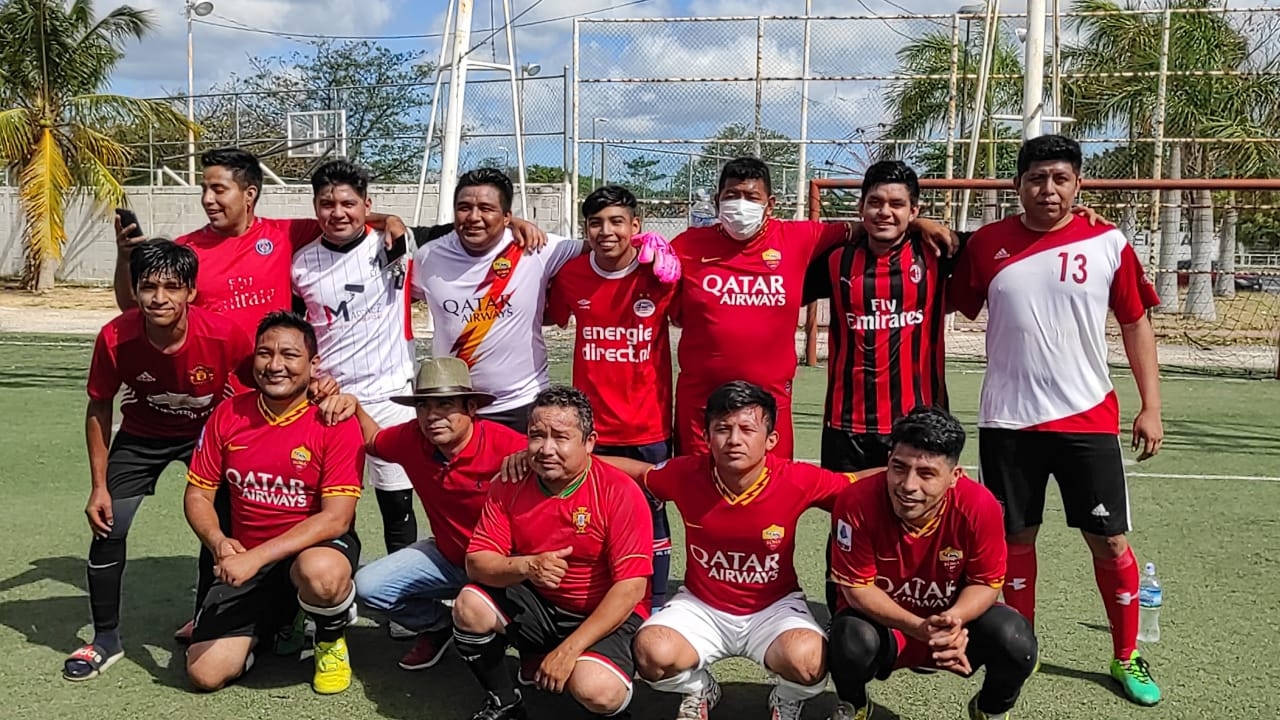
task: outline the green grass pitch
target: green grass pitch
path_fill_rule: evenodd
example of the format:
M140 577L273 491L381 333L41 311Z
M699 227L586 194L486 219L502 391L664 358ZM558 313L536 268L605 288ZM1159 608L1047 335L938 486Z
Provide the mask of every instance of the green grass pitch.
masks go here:
M156 496L146 503L131 533L123 622L127 656L98 681L74 685L59 678L62 659L89 630L84 573L88 537L83 511L88 485L83 436L84 377L91 345L86 338L0 336L0 490L0 529L0 677L4 719L82 717L103 720L174 717L270 719L365 718L464 720L481 702L480 692L454 654L430 672L405 673L394 664L407 645L390 642L381 629L362 625L349 632L357 682L342 696L321 698L309 690L310 662L267 658L240 684L209 697L196 696L184 686L181 658L169 634L191 614L196 544L181 515L182 474L176 465L168 471ZM1041 538L1038 626L1043 667L1021 696L1016 718L1280 718L1280 622L1276 614L1280 575L1280 385L1270 382L1170 378L1164 383L1167 444L1158 459L1130 468L1135 530L1131 538L1141 561L1156 560L1166 587L1162 642L1144 649L1167 698L1158 708L1140 709L1120 699L1104 673L1111 648L1086 549L1077 534L1064 528L1056 491L1052 493ZM884 709L875 717L932 720L961 718L978 681L900 673L870 690ZM766 718L764 675L741 663L727 662L715 669L727 692L715 719ZM802 369L795 386L799 456L815 458L825 376L822 370ZM825 515L813 512L803 521L798 562L810 598L820 598ZM949 374L955 412L966 421L974 418L981 367L956 364ZM673 717L676 700L639 686L632 708L636 720ZM586 717L572 702L535 692L530 703L532 717ZM370 556L382 554L374 503L362 503L359 520ZM1130 379L1116 373L1126 417L1137 405ZM807 720L826 717L833 701L830 692L806 707ZM678 579L683 565L679 536L673 572ZM552 374L564 380L568 365L557 361ZM974 462L977 446L971 441L964 460Z

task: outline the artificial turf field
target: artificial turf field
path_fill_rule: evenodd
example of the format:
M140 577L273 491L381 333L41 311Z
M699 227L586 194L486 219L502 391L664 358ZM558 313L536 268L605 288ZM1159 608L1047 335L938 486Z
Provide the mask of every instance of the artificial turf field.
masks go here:
M84 379L91 339L0 335L0 491L0 533L0 718L183 718L464 720L482 703L481 693L454 653L426 673L405 673L394 664L407 647L366 622L348 632L356 678L353 688L338 697L318 697L309 689L311 662L265 657L242 683L211 696L194 695L186 686L171 632L191 615L196 543L181 514L182 470L172 466L131 530L123 622L126 656L99 680L74 685L59 678L62 660L89 632L84 570L89 535L82 512L89 488L83 438ZM1121 699L1105 673L1111 647L1087 552L1078 535L1064 528L1056 491L1051 493L1041 540L1038 626L1043 670L1030 681L1013 716L1020 718L1280 718L1280 604L1280 383L1173 377L1164 382L1166 442L1162 455L1130 470L1135 549L1141 561L1155 560L1166 588L1162 642L1143 649L1167 697L1159 707L1143 710ZM881 719L936 720L965 717L964 704L977 689L977 680L900 673L870 689ZM715 668L726 695L712 716L724 720L768 717L762 673L730 661ZM801 457L816 458L825 371L802 368L796 384L797 446ZM826 515L811 511L802 524L797 563L809 597L820 597ZM975 416L981 366L957 364L949 371L954 411L968 422ZM632 717L647 720L673 717L677 700L638 686ZM586 717L571 701L534 692L529 701L531 718ZM376 506L361 503L360 527L369 559L382 554ZM1137 408L1131 380L1117 376L1126 418ZM806 719L826 718L833 700L830 693L806 706ZM679 579L684 564L678 530L672 575ZM567 363L553 362L553 377L567 378ZM976 460L976 444L971 439L964 462Z

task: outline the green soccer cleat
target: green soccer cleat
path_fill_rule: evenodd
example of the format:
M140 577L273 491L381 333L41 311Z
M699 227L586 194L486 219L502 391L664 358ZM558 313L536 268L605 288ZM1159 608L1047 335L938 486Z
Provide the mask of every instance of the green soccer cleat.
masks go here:
M1150 673L1148 664L1135 649L1127 662L1116 659L1112 659L1110 667L1111 676L1121 685L1126 697L1136 704L1144 706L1155 706L1161 699L1161 693Z
M1011 716L1010 712L991 714L985 713L978 708L977 704L979 696L975 695L968 705L968 716L970 720L1010 720Z
M299 610L291 624L277 629L273 641L273 653L278 656L299 656L306 645L307 637L306 627L307 617L304 611Z

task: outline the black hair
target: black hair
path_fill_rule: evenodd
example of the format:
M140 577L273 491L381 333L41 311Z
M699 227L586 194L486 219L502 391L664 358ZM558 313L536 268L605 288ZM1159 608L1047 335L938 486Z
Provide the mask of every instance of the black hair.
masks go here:
M895 448L901 444L927 453L945 456L953 465L958 462L965 443L966 436L964 428L956 418L945 410L931 406L918 406L893 423L890 438L890 445Z
M255 337L255 342L260 341L267 331L277 328L294 329L299 331L303 336L305 347L312 358L318 353L318 344L314 327L298 314L288 311L273 311L264 316L258 325Z
M532 404L530 410L550 407L572 409L576 411L578 418L578 424L584 439L594 432L594 420L593 411L589 400L583 392L574 387L559 385L553 385L537 395Z
M257 157L248 151L234 147L228 147L209 150L201 154L201 166L206 170L211 167L225 167L231 172L233 180L244 190L254 186L260 197L263 185L264 177L261 165Z
M726 163L720 173L717 190L722 192L728 181L735 180L739 181L757 179L763 182L767 194L772 195L772 188L770 171L767 164L758 158L752 157L739 157Z
M163 278L172 278L178 280L187 288L195 288L198 269L198 259L196 253L189 247L177 244L165 238L151 238L134 247L130 254L129 264L131 285L135 290L142 280L154 275Z
M709 431L713 422L745 408L758 407L763 411L767 434L773 432L777 416L777 403L775 398L760 386L741 380L727 382L715 389L708 398L704 414L704 426Z
M886 160L875 163L868 167L864 175L861 190L863 199L878 185L891 184L901 184L907 186L912 206L919 205L920 190L918 174L909 166L900 160Z
M623 207L628 209L633 216L638 215L638 202L633 193L624 187L617 185L606 185L596 189L585 198L582 204L582 211L583 217L589 217L609 207Z
M1032 164L1040 162L1064 161L1070 163L1077 176L1081 173L1083 157L1081 147L1076 140L1060 135L1043 135L1025 141L1019 151L1017 161L1018 178L1029 170Z
M368 198L368 188L371 181L370 173L363 167L344 159L336 159L323 164L314 171L311 177L311 184L314 195L319 195L321 191L330 186L337 185L348 185L362 198Z
M509 177L501 171L493 168L480 168L466 172L458 178L454 194L454 202L456 203L460 193L465 187L482 186L488 185L496 188L499 192L501 200L501 206L504 212L511 213L514 192L512 183Z

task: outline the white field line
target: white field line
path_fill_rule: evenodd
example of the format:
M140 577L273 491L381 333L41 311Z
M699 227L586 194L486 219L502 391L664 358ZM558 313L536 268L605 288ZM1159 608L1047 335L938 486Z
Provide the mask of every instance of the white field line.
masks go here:
M1238 481L1280 483L1280 477L1276 476L1244 475L1194 474L1155 473L1126 472L1127 477L1134 478L1193 480ZM820 461L816 459L806 459L800 461L817 465ZM1136 464L1135 460L1126 459L1124 463L1128 466ZM965 469L971 471L976 477L977 467L969 467Z

